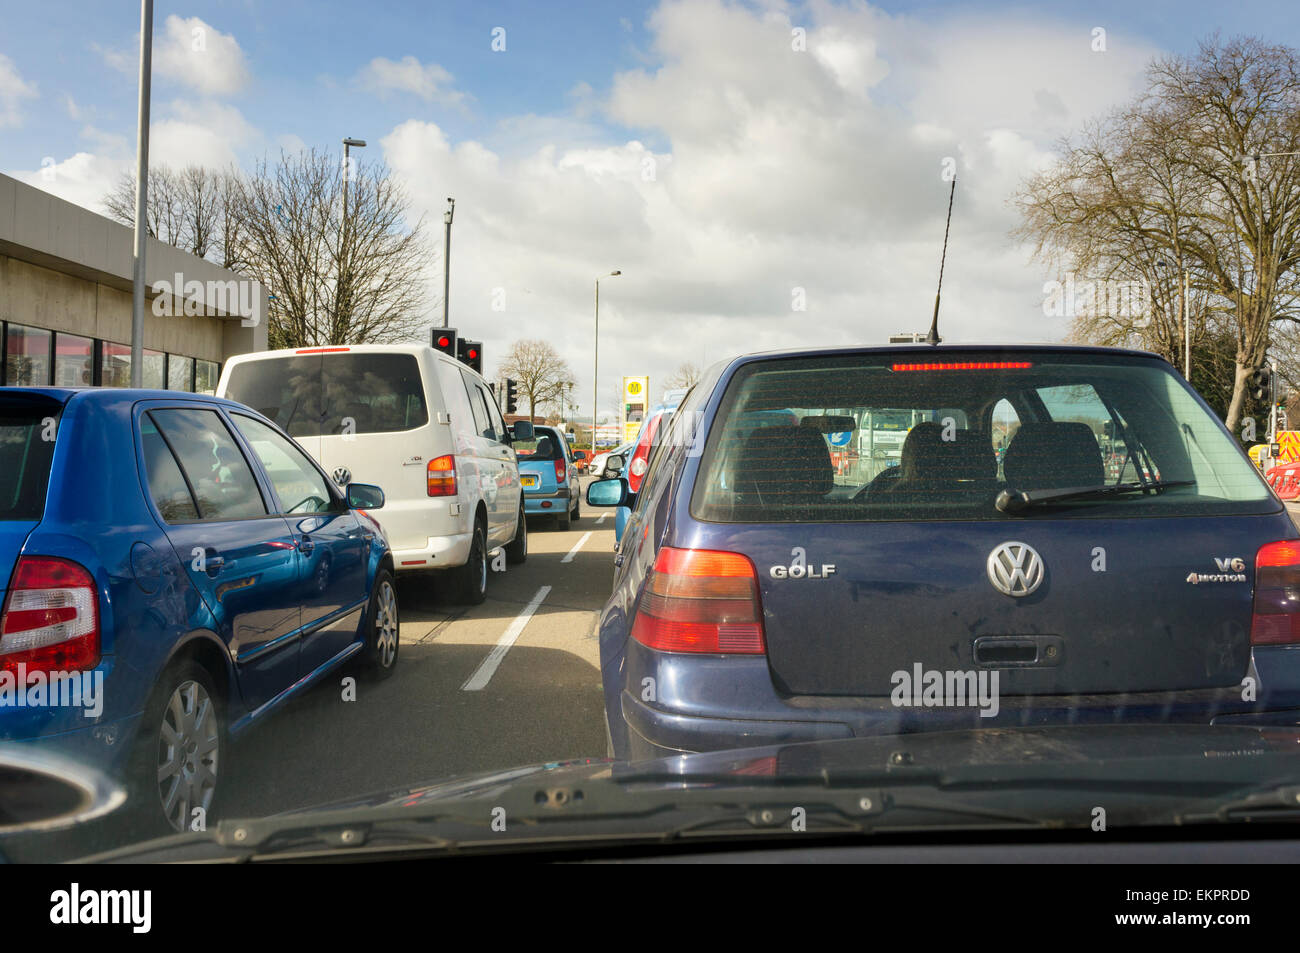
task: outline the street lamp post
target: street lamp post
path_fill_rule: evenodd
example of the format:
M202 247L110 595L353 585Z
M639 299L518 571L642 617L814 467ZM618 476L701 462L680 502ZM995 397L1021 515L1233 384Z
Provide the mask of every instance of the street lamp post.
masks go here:
M131 368L131 386L136 388L142 387L145 269L148 232L146 216L148 185L148 162L151 86L151 68L153 0L141 0L141 19L137 148L137 164L132 311ZM181 289L174 289L174 294L181 295Z
M448 207L444 214L445 232L444 259L444 284L443 307L443 328L449 327L449 319L448 315L449 305L449 273L451 234L451 227L453 222L455 201L453 197L447 197Z
M595 279L595 330L593 352L593 401L592 424L592 450L594 455L596 447L596 430L598 418L597 414L598 372L598 343L599 321L599 283L603 278L621 276L621 270L616 270Z
M348 137L342 140L344 150L343 173L343 211L342 234L342 247L340 251L340 279L344 278L344 273L347 266L348 242L348 200L350 169L350 147L363 148L367 145L365 140ZM346 295L348 286L342 279L339 283Z

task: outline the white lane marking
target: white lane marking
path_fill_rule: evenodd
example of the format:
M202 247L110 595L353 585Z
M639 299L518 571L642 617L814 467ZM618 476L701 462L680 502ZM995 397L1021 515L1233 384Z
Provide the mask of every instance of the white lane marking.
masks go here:
M563 563L568 563L572 561L577 553L593 534L590 531L583 535L575 545L561 561Z
M603 523L609 513L602 513L596 521L597 524Z
M552 587L544 584L537 592L533 598L515 618L475 672L460 688L465 691L477 691L485 688L502 661L521 633L532 616L550 592Z

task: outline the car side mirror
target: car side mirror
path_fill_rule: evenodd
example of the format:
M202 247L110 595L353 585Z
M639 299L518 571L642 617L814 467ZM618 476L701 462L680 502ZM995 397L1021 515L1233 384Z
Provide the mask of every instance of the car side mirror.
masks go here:
M517 421L509 428L514 440L519 441L527 441L535 439L534 425L529 421Z
M623 456L618 454L611 454L606 458L605 471L609 473L621 473L624 467L625 463Z
M385 497L383 491L379 486L359 483L350 483L346 489L347 504L351 509L375 510L384 507Z
M589 505L601 507L615 507L627 504L630 495L626 481L621 478L599 480L589 484L586 494L587 501Z

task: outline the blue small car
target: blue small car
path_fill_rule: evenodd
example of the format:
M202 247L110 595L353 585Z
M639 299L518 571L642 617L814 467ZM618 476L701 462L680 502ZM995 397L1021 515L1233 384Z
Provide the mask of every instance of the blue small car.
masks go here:
M808 740L939 730L1061 724L1174 723L1296 726L1300 717L1300 537L1287 512L1216 415L1166 361L1148 353L1105 348L905 346L764 353L714 365L694 387L652 449L641 488L634 493L622 477L588 485L591 506L629 506L631 515L615 557L615 583L598 623L604 700L612 754L626 760ZM897 464L863 451L833 466L830 445L864 451L872 440L871 419L902 412L912 421ZM1108 471L1103 462L1118 451L1124 462Z
M347 660L355 659L380 678L391 674L397 661L399 616L391 556L382 528L367 511L384 505L380 488L356 483L341 491L301 448L265 417L233 401L176 392L114 389L0 388L0 740L28 742L87 763L126 784L145 828L187 830L219 802L232 739Z
M572 521L580 519L580 484L571 449L563 434L556 427L535 426L533 440L517 441L513 444L517 457L526 515L541 516L554 515L560 530L569 530Z

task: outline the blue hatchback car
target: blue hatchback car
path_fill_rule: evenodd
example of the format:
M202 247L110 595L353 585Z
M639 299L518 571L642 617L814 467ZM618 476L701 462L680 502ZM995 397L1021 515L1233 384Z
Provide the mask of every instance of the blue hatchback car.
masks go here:
M513 447L517 456L525 514L532 516L556 516L558 530L568 530L572 522L580 518L580 483L571 448L561 432L556 427L535 426L532 440L514 442Z
M219 799L231 739L347 659L357 659L381 678L391 673L397 661L399 617L389 548L378 522L365 511L383 506L380 488L354 483L341 492L307 454L266 418L232 401L174 392L109 389L0 388L0 718L0 739L24 741L77 758L126 783L146 825L184 830Z
M589 485L590 505L630 505L632 514L616 555L615 585L598 623L602 678L612 753L630 759L803 740L979 727L1133 722L1300 725L1300 538L1284 507L1213 412L1167 362L1151 354L1102 348L911 346L765 353L713 366L689 394L652 452L644 482L635 494L621 477ZM872 419L912 420L896 467L868 452ZM863 450L832 466L831 436L837 448ZM1108 473L1102 461L1121 451L1123 464Z

